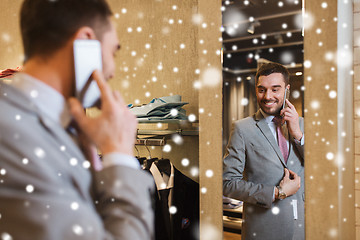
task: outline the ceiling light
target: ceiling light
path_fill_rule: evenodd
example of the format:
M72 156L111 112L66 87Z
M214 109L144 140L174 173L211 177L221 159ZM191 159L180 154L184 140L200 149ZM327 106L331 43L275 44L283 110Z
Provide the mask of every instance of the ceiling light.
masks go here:
M247 30L248 33L253 34L255 33L255 27L259 27L261 25L259 21L257 20L254 21L256 22L252 22L249 26Z

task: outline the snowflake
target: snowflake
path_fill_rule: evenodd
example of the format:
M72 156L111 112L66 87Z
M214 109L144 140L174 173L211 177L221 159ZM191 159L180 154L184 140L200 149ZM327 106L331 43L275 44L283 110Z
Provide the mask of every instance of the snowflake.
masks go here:
M178 134L173 134L172 137L172 141L176 144L180 145L183 144L183 138Z
M79 206L80 205L76 202L72 202L70 206L72 210L76 211L77 209L78 211Z
M246 106L250 103L249 102L248 98L242 98L241 100L241 104L242 106Z
M196 25L200 25L203 21L203 16L200 14L193 14L192 18L192 22Z
M44 150L39 147L38 147L34 149L34 152L36 156L40 158L44 158L46 154Z
M191 175L194 177L198 176L199 172L199 169L196 167L192 167L190 171Z
M1 239L4 240L12 240L13 239L11 235L5 232L1 234Z
M207 169L205 173L206 177L210 178L213 177L214 174L212 170L210 169L208 169L208 171Z
M328 234L329 234L330 237L335 238L336 238L338 234L337 229L333 228L331 229L330 229Z
M82 165L85 169L89 169L91 165L89 161L84 161Z
M181 161L181 164L185 167L187 167L188 166L190 162L189 159L185 158L184 157Z
M333 160L334 158L334 154L332 152L328 152L326 155L326 158L329 160Z
M173 110L172 108L170 112L171 116L173 116L174 117L178 115L179 111L175 108L173 108Z
M78 225L74 225L72 228L73 232L77 235L83 235L84 231L82 227Z
M213 87L218 85L221 81L222 75L221 71L216 68L212 67L210 67L205 70L202 75L202 83L206 86Z
M7 43L9 43L11 40L11 36L7 33L3 33L2 36L3 41Z
M173 215L174 214L176 214L177 210L178 209L174 206L171 206L169 209L169 213Z
M30 93L30 96L33 98L37 98L38 96L38 92L36 90L32 90Z
M279 208L275 206L275 208L274 206L271 210L274 215L278 215L280 211L280 209Z
M33 185L27 185L26 188L25 188L28 193L32 193L34 190L34 189Z
M164 145L163 150L165 152L170 152L171 150L171 146L169 144L165 144L167 145Z
M22 161L23 164L26 165L30 162L29 161L27 158L23 158Z
M69 159L70 165L75 166L78 164L78 160L76 158L72 158L70 160Z
M196 120L196 116L194 114L190 114L188 117L188 119L190 122L194 122Z

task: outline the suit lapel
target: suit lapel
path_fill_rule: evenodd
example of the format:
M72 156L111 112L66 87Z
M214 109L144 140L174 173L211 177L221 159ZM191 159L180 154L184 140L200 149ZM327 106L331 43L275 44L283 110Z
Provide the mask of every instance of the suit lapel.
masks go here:
M85 173L82 163L85 158L81 151L77 147L70 135L58 124L43 114L36 106L30 98L26 96L10 85L4 84L0 84L0 89L1 97L3 97L9 102L14 105L31 114L38 117L40 123L46 131L50 133L59 144L59 148L62 145L66 147L66 154L64 151L64 165L71 174L73 182L81 193L83 197L88 198L87 188L83 184L88 177L88 173ZM72 166L69 164L70 158L76 158L78 162L77 166Z
M284 160L284 158L276 141L265 119L259 110L255 115L256 124L264 136L270 144L279 158L281 162L284 166L285 167L287 166Z

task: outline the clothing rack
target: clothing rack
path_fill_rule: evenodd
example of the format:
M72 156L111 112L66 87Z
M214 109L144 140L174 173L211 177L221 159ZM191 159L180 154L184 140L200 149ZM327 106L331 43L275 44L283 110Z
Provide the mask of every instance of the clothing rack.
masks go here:
M140 135L167 135L178 134L184 136L194 136L199 134L199 131L197 130L185 130L181 129L173 130L154 130L138 129L137 134Z
M165 138L157 139L152 138L146 139L141 139L137 138L135 144L135 145L152 146L164 146L166 143Z

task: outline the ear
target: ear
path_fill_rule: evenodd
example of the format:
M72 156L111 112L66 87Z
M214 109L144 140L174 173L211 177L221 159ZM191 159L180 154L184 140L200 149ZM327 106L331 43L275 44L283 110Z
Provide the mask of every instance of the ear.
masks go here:
M290 89L290 85L289 83L286 87L289 91Z
M86 26L79 28L75 34L74 38L77 39L96 39L96 36L92 28L88 27L89 26Z

